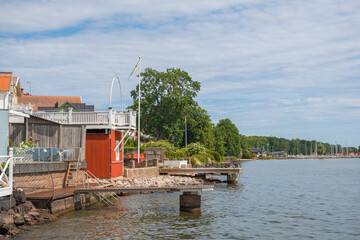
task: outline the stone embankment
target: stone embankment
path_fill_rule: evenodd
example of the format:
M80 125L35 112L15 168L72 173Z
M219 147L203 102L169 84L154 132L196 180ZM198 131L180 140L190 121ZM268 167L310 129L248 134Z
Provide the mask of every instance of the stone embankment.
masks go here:
M240 168L241 166L240 161L232 163L231 162L229 163L217 163L213 161L209 162L211 163L206 163L196 166L199 168Z
M50 214L48 210L44 209L36 209L31 202L26 200L25 192L21 189L16 189L10 197L10 200L0 201L0 239L8 239L5 235L16 235L21 227L21 226L32 225L42 222L55 219L56 217ZM103 182L118 187L162 187L166 188L171 187L195 185L202 185L208 181L196 178L183 176L169 176L162 175L148 178L140 178L117 180L110 180Z
M0 239L7 239L5 235L16 235L19 231L18 227L25 225L33 225L41 222L53 220L55 217L49 213L49 211L45 209L36 209L31 202L26 200L25 192L21 189L14 189L13 194L10 198L1 200L0 203Z
M113 180L112 183L113 184L117 187L165 187L163 188L170 187L184 186L193 185L201 185L205 183L202 179L198 179L189 177L169 176L154 176L156 177L146 178L137 178L126 180L127 179L121 180Z

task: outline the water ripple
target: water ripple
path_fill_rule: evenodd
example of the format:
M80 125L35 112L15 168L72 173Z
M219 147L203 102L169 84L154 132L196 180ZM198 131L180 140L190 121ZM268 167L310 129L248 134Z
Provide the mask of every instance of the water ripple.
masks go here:
M202 192L202 210L201 214L179 213L179 193L131 195L121 198L114 206L104 207L100 204L94 205L88 210L67 213L60 217L56 221L32 227L18 235L15 239L194 239L360 239L360 196L359 181L360 163L359 159L328 159L321 161L316 160L262 161L248 162L244 163L245 173L239 177L239 185L218 184L213 191Z

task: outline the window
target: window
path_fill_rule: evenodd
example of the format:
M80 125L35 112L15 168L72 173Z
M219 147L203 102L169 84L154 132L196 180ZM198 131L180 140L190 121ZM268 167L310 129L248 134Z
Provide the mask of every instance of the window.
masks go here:
M119 152L120 146L118 149L117 147L116 154L116 161L120 161L120 150ZM116 140L116 142L115 146L117 146L118 145L120 141Z

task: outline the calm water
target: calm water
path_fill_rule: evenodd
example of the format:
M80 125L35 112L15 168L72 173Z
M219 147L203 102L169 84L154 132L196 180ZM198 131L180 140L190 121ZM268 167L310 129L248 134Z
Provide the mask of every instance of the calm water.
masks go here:
M360 239L360 159L327 159L323 160L280 160L247 162L243 164L245 171L239 178L239 185L231 186L224 184L217 184L214 191L207 191L202 193L202 213L197 215L179 212L179 193L133 195L121 198L116 205L109 207L104 207L99 204L93 206L88 210L67 213L63 215L53 222L35 226L17 236L16 239Z

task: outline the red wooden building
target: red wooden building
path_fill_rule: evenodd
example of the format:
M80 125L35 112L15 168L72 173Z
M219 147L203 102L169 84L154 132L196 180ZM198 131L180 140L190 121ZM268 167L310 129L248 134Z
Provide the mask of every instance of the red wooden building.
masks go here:
M114 177L123 176L123 150L120 151L119 147L116 151L115 149L117 145L122 139L123 133L119 131L108 129L104 129L103 133L97 130L98 131L92 131L89 129L86 136L86 151L85 158L88 165L87 169L97 177L102 178L112 178ZM120 148L122 145L120 143Z
M107 111L81 112L73 112L70 108L68 112L37 112L36 116L54 121L72 125L86 125L86 134L85 159L87 162L87 170L94 174L97 178L111 178L123 176L123 149L124 139L134 133L136 126L136 112L132 111L124 112L119 112L114 109L110 109Z

